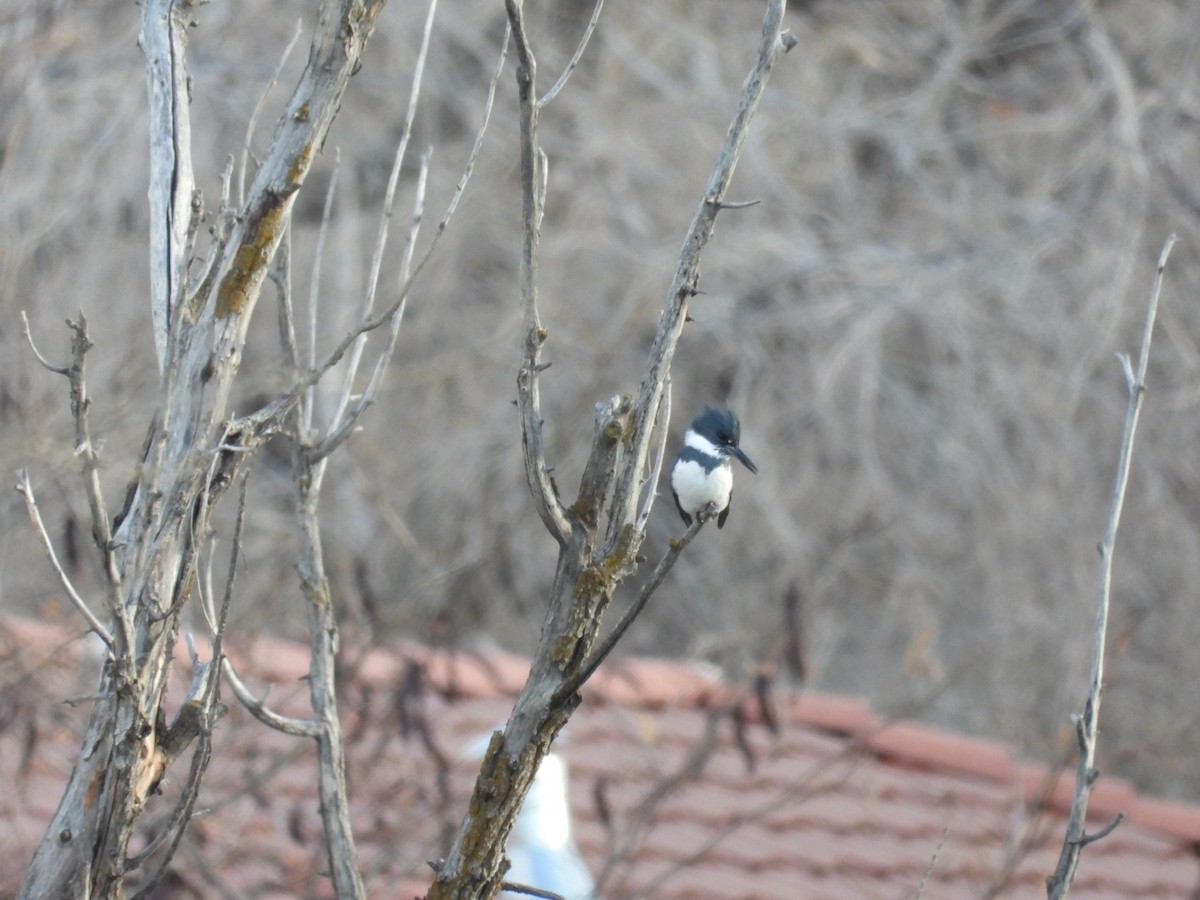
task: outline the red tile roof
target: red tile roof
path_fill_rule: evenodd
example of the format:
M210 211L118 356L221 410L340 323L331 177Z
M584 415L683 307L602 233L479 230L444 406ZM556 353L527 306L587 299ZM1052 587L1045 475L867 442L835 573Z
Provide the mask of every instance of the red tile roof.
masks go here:
M925 899L1040 896L1056 858L1074 777L1047 778L1047 768L1019 761L1008 747L907 722L884 722L859 699L806 693L773 696L773 717L746 689L730 685L702 666L659 660L618 660L599 671L557 749L570 763L573 817L580 849L608 898L889 898L922 895ZM500 652L447 652L405 643L356 655L347 648L342 703L356 838L370 897L420 896L429 881L425 861L445 853L473 776L467 745L502 722L527 669L525 660ZM220 724L197 816L172 868L170 897L329 897L314 786L315 761L311 743L270 732L235 707ZM13 786L0 799L0 897L13 892L59 796L75 752L87 706L64 706L63 698L86 695L96 667L85 659L86 642L59 627L20 618L0 620L0 782ZM1072 897L1187 897L1200 884L1200 807L1141 796L1128 782L1105 777L1093 794L1094 830L1122 811L1126 822L1084 852ZM307 649L294 643L262 638L230 642L230 657L275 707L300 716L306 708ZM141 826L146 840L169 809L170 787L161 807L150 807Z

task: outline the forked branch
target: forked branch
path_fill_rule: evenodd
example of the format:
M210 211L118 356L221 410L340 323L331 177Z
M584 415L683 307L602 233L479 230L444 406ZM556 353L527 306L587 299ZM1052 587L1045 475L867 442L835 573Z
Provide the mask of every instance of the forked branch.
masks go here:
M723 148L683 248L678 271L662 315L636 405L627 394L597 405L592 446L575 500L566 508L547 464L540 401L541 351L548 335L538 311L539 234L547 183L547 160L537 141L538 102L535 87L536 63L525 28L521 0L505 0L518 60L516 78L520 109L520 161L523 221L520 291L524 335L517 384L526 477L542 522L559 544L558 563L540 639L529 674L503 732L495 733L485 753L469 809L428 893L429 900L473 900L494 896L504 882L505 848L510 831L542 759L580 701L579 690L619 640L703 523L699 520L669 549L643 590L601 648L593 652L603 616L619 584L635 571L655 486L647 479L653 431L665 432L669 407L663 401L672 355L686 317L687 300L694 292L699 260L773 64L790 43L781 32L784 0L771 1L756 62L748 76ZM659 469L663 452L660 444L654 469ZM642 490L649 492L644 505L639 503Z

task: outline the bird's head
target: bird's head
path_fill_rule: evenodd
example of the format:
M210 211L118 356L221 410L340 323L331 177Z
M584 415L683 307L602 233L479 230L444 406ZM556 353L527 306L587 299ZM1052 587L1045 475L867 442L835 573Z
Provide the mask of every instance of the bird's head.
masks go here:
M690 430L711 443L718 453L723 457L734 456L752 473L758 473L757 467L740 448L740 423L736 415L731 410L706 407L704 411L691 422Z

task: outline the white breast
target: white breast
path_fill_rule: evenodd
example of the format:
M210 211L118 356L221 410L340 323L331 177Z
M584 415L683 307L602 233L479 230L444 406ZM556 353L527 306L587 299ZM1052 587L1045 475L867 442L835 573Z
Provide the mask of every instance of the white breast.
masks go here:
M691 515L695 515L710 503L715 503L718 511L723 510L729 503L732 486L732 470L727 462L718 466L710 472L694 461L685 461L673 467L671 475L671 485L680 505L684 511Z

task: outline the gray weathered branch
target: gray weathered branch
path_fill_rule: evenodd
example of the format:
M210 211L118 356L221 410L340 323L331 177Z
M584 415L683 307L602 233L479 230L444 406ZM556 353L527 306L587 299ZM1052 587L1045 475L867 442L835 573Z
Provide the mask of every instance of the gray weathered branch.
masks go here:
M540 399L541 352L548 335L539 316L537 279L545 170L544 159L537 141L538 104L535 90L536 62L526 33L520 0L505 0L518 61L516 79L520 104L522 215L523 226L520 283L524 357L518 376L518 404L521 416L523 452L527 479L539 514L547 529L560 545L566 545L571 527L545 457L544 428Z
M716 220L748 134L751 121L762 99L770 73L780 56L796 44L795 38L781 29L787 3L773 0L767 6L756 62L744 81L741 94L708 183L685 237L638 393L633 403L629 452L623 457L616 478L613 507L625 512L609 520L605 546L612 549L618 546L624 529L633 522L635 504L626 502L648 486L642 482L655 418L679 338L686 320L689 301L698 291L700 257L713 232Z
M619 396L597 406L592 447L575 501L567 507L561 500L546 459L539 391L542 349L547 336L537 308L538 251L547 166L537 138L536 65L524 26L521 0L505 0L518 58L516 78L520 103L523 230L520 287L524 334L518 388L526 478L542 521L561 546L546 618L528 677L503 732L495 732L484 755L468 811L427 895L430 900L494 897L504 883L506 840L537 769L558 733L580 702L578 690L609 652L702 524L699 519L658 565L655 575L608 640L593 654L601 620L620 582L635 570L654 488L646 479L653 431L667 427L663 398L673 353L685 320L688 299L695 292L698 264L771 69L790 41L781 33L784 0L770 2L756 63L748 77L715 168L684 245L637 399ZM649 493L645 504L638 504L643 489Z
M257 418L226 422L228 400L241 360L246 331L272 259L287 228L295 199L322 147L350 77L357 68L383 0L324 0L306 64L238 215L221 215L212 265L189 289L185 284L199 202L191 183L184 28L192 4L173 0L145 0L140 38L147 59L151 112L151 232L152 318L162 379L158 408L122 521L106 544L113 557L109 580L118 587L114 613L123 627L114 634L114 660L106 667L86 730L82 752L26 875L20 897L115 898L123 894L129 843L150 791L169 762L173 736L162 706L180 615L197 576L197 559L211 529L211 513L276 420Z
M92 631L100 637L110 652L114 649L114 639L108 630L93 612L74 586L59 561L52 542L45 528L27 473L23 470L18 470L16 490L22 495L31 522L68 598L84 618Z
M1093 638L1091 677L1083 714L1075 721L1080 753L1077 765L1076 784L1063 845L1055 871L1047 880L1048 897L1065 898L1074 879L1083 848L1115 828L1119 818L1108 830L1096 835L1087 835L1085 828L1090 791L1100 774L1095 767L1099 714L1103 690L1107 629L1110 606L1113 554L1128 483L1137 427L1146 387L1146 375L1151 343L1166 264L1177 237L1171 235L1162 247L1146 314L1136 373L1126 359L1123 363L1129 395L1105 534L1099 546L1100 572L1096 620Z
M181 296L191 247L188 237L192 227L191 204L195 186L192 168L188 78L185 62L186 36L193 4L172 0L143 0L139 43L146 57L150 113L150 184L149 188L151 308L155 347L161 373L166 368L170 322L177 301Z

